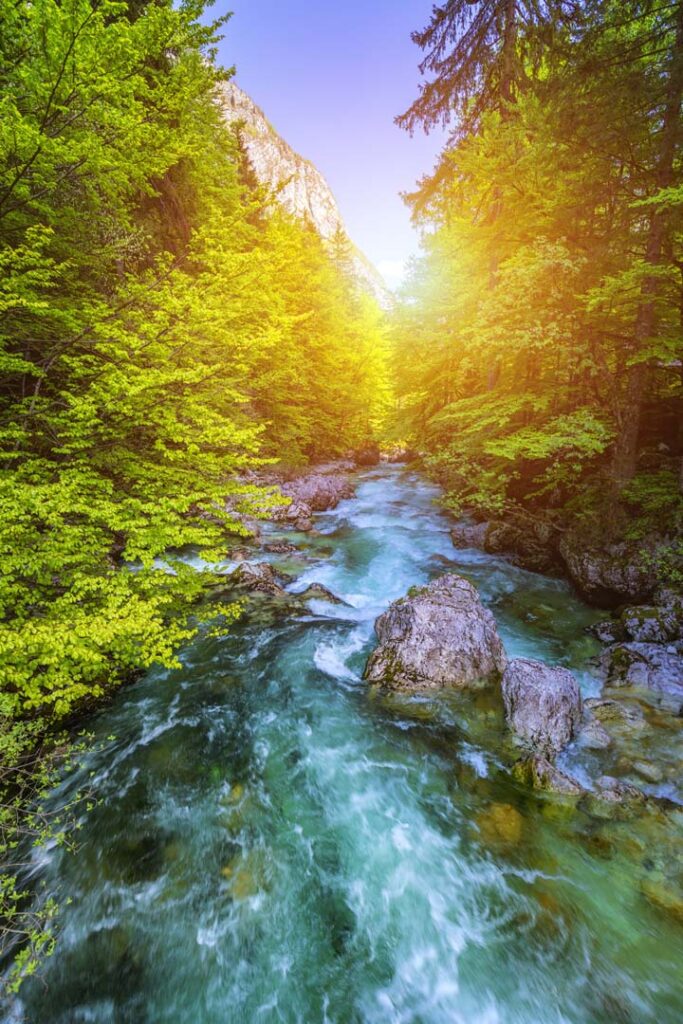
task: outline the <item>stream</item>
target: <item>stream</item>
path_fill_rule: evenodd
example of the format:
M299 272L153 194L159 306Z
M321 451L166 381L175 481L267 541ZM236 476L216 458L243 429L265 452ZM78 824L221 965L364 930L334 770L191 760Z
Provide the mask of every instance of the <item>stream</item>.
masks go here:
M21 989L20 1000L5 1020L44 1024L597 1024L673 1024L683 1019L681 924L645 897L644 890L672 868L682 813L650 814L637 821L596 816L520 788L503 768L512 759L499 698L493 690L425 695L381 694L361 682L377 616L411 587L450 570L470 578L495 616L509 657L528 656L573 668L586 696L600 694L600 683L591 666L600 648L585 630L600 615L576 599L565 583L525 572L497 557L452 547L449 518L435 505L436 489L405 467L382 467L361 473L356 497L317 517L314 534L296 534L297 554L269 557L293 575L294 592L318 581L343 599L344 605L314 599L300 613L279 613L271 598L260 598L228 637L201 637L184 652L180 670L155 670L122 691L93 722L98 745L52 797L55 806L88 781L98 805L83 817L78 852L36 851L33 883L71 902L63 908L57 951ZM618 754L570 749L561 763L582 779L606 770ZM666 751L676 738L654 709L636 742ZM672 796L671 781L652 791ZM269 524L273 538L289 535Z

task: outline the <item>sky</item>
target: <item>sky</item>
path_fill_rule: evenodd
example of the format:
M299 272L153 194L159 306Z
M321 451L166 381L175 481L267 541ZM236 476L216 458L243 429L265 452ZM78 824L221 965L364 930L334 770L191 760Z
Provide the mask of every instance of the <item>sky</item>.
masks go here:
M313 162L326 178L338 202L349 235L378 268L392 288L400 282L407 260L419 251L419 239L399 192L412 189L417 179L432 168L443 141L440 134L410 136L394 125L393 118L409 106L418 93L420 51L410 39L410 32L428 23L432 0L217 0L211 14L233 13L219 51L221 63L236 67L235 81L253 98L282 137L299 153Z

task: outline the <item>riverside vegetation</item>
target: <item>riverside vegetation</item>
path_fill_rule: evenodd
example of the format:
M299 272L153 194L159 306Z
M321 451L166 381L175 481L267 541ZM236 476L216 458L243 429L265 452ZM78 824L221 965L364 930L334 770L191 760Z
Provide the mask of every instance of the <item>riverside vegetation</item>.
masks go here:
M453 132L436 168L408 199L425 232L424 249L393 309L384 313L355 276L351 248L341 233L327 245L311 226L285 211L251 167L239 126L224 119L215 46L225 18L207 24L202 2L22 2L0 11L0 359L2 363L0 514L2 557L0 642L3 900L10 986L16 988L53 947L56 900L37 900L24 872L31 844L70 844L82 810L99 799L84 773L56 812L42 800L90 743L77 735L87 715L122 683L151 668L180 669L178 653L198 635L217 644L242 612L244 594L255 590L301 611L274 570L241 568L228 584L216 564L246 551L264 515L309 534L313 515L349 495L344 485L296 483L308 465L357 452L360 463L375 462L379 444L411 447L442 486L449 513L470 517L453 528L456 546L506 554L533 571L568 574L586 598L619 614L593 627L609 645L604 671L613 683L641 683L669 695L683 661L681 437L683 246L680 107L683 94L683 3L446 1L417 36L428 81L400 123L409 130L449 123ZM509 718L535 737L536 662L495 654ZM591 787L555 766L544 743L514 770L523 783L584 798ZM587 709L594 742L623 705L594 694ZM620 806L639 799L608 776L591 800ZM572 706L562 745L579 732L579 702L562 669L552 669ZM518 821L509 809L482 826L499 836ZM652 898L675 916L681 908L668 882ZM287 508L278 505L272 486L289 478ZM291 548L290 535L273 540L275 556Z

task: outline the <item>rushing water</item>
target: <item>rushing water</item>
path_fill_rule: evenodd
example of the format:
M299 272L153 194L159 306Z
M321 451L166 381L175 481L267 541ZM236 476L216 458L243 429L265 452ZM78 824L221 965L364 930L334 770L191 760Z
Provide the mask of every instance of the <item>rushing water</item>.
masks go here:
M532 656L577 669L586 694L600 691L588 668L595 649L584 628L596 617L559 582L528 574L488 555L454 550L430 485L403 469L381 469L362 474L357 496L317 519L318 535L297 538L302 554L290 561L296 591L318 580L345 600L344 606L314 600L306 613L277 612L268 598L228 638L205 638L185 652L181 671L155 672L123 691L95 724L101 745L82 773L66 781L55 801L90 778L99 805L85 817L77 855L52 850L35 869L38 879L71 903L64 909L58 949L39 977L25 984L15 1018L37 1024L258 1024L400 1024L606 1024L682 1020L680 924L645 898L642 885L669 869L676 837L663 813L642 823L591 816L517 789L501 766L511 755L496 694L389 697L367 689L361 678L377 615L412 586L450 569L470 577L494 612L509 654ZM571 753L578 771L596 756Z

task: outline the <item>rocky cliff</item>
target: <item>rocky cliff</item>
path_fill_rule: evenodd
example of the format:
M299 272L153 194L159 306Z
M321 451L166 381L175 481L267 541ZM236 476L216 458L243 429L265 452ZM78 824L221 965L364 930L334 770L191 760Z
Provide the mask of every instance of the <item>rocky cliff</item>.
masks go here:
M340 232L347 236L343 220L330 187L323 176L313 164L299 155L277 133L258 106L232 81L222 85L221 103L227 120L244 122L243 140L256 176L262 184L278 190L278 198L285 208L298 217L309 219L324 240L330 241ZM378 299L384 307L390 303L390 293L377 270L358 248L352 245L353 270L360 284Z

